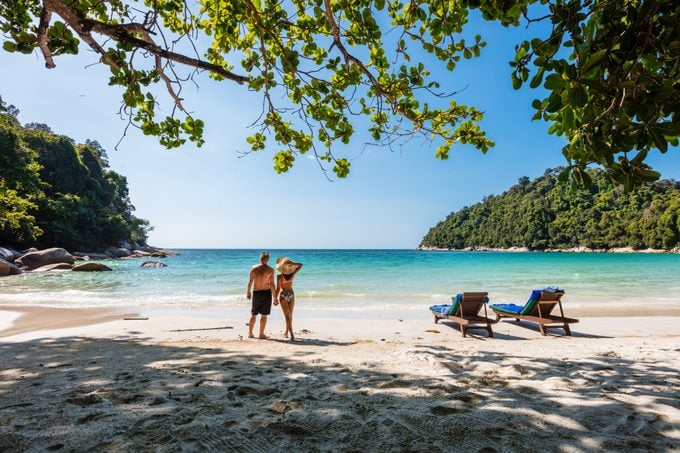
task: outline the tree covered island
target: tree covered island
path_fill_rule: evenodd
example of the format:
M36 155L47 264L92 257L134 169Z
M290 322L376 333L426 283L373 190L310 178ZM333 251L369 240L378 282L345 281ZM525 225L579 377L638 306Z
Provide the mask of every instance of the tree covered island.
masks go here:
M471 248L507 248L518 247L534 250L583 248L602 250L619 248L672 250L680 245L680 183L672 180L662 180L643 186L629 194L613 183L602 170L588 170L592 183L588 189L570 190L557 179L562 169L547 169L544 175L533 180L523 176L518 183L502 194L487 197L481 202L452 213L430 230L421 241L420 248L466 249Z

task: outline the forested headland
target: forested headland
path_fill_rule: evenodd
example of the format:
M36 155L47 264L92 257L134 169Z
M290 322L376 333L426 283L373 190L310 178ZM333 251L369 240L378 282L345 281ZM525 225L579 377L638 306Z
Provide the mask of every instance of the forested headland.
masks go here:
M531 250L564 249L583 247L599 250L627 247L635 249L672 249L680 246L680 183L673 180L661 180L641 187L635 191L627 193L619 185L615 185L601 169L588 170L593 182L590 188L573 190L557 180L561 169L547 169L544 175L533 180L523 176L518 183L502 194L485 197L481 202L452 213L430 230L421 241L420 248L443 248L447 249L524 247Z
M149 222L133 216L134 207L130 201L126 178L110 169L105 150L94 140L79 145L71 138L53 133L47 125L32 123L22 126L17 119L18 110L13 106L5 104L0 97L0 244L21 249L30 246L39 248L62 247L70 250L95 251L125 243L142 245L146 243Z

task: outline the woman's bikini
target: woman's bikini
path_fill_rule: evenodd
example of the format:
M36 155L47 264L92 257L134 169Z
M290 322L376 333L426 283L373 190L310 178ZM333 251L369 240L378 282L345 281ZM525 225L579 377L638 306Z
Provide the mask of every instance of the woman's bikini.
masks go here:
M293 278L288 279L285 274L281 274L281 285L282 291L281 295L284 300L289 303L294 300L294 293L292 287Z

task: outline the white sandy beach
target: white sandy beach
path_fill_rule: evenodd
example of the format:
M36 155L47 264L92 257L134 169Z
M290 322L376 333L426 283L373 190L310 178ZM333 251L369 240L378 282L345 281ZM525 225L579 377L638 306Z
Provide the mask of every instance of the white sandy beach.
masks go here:
M282 313L274 311L268 329L271 340L247 340L247 311L216 313L153 313L144 321L145 313L5 307L0 312L0 326L11 328L0 333L0 451L50 450L133 451L480 451L679 451L680 443L680 318L674 316L582 317L571 338L563 336L561 329L544 338L533 325L504 321L494 327L494 339L482 335L465 338L449 323L434 324L427 310L409 318L381 313L367 319L329 317L301 312L296 324L299 340L293 343L283 338ZM57 319L61 313L61 324L46 325L46 319Z

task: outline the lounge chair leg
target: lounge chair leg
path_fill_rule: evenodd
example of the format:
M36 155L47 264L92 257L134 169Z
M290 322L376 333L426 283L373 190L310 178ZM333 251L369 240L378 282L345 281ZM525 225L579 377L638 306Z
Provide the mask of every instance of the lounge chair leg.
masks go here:
M493 338L493 332L491 326L487 324L487 328L488 334L489 337Z
M440 318L435 315L434 318L434 323L437 324L438 324L439 319Z
M461 325L460 328L462 335L465 339L466 336L466 331L465 327Z
M542 336L546 336L546 333L544 325L539 323L539 328Z
M571 331L569 326L566 322L564 325L564 329L567 336L571 336Z

